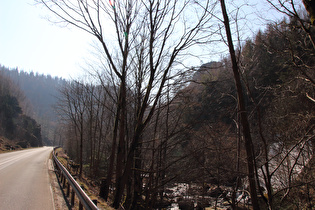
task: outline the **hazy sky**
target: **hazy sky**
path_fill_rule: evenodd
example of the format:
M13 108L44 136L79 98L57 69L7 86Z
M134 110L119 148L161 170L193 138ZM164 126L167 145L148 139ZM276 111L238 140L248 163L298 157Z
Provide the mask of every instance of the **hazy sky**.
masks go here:
M0 64L13 69L17 67L21 70L38 72L41 74L49 74L53 76L57 76L66 78L78 76L82 70L81 66L85 64L84 59L90 55L92 40L92 36L78 29L72 28L68 28L57 26L47 20L47 14L51 15L46 8L41 5L35 5L35 0L0 0ZM251 2L262 2L262 0L252 0ZM252 12L250 6L248 12Z
M35 0L0 0L0 64L10 68L18 67L20 70L31 71L67 78L70 76L74 77L81 71L80 62L88 53L92 37L77 29L61 27L50 23L47 19L47 9L40 5L34 5Z

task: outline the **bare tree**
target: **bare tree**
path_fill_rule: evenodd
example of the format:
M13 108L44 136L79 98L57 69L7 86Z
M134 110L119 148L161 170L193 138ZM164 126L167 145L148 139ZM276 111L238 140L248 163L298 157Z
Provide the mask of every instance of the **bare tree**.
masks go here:
M113 149L111 163L116 162L116 189L113 206L118 209L124 193L126 185L133 169L134 158L138 148L141 144L143 132L151 120L160 99L164 92L167 81L174 81L184 72L175 68L180 58L188 48L198 42L202 42L207 36L200 35L210 17L208 12L196 10L192 0L179 1L171 0L163 1L155 1L151 0L143 1L110 1L110 4L97 0L90 1L84 0L71 1L65 0L58 1L54 0L40 0L43 4L61 20L85 31L97 38L106 57L104 63L112 76L118 81L119 87L115 124L114 122ZM128 125L126 121L127 111L128 89L137 89L138 93L135 118L132 135L128 137L126 130ZM204 1L204 7L209 8L209 1ZM111 175L108 175L108 182L111 182ZM140 72L133 76L132 71ZM134 205L138 197L134 196ZM112 31L108 32L109 27Z
M75 81L68 86L64 87L61 91L61 98L59 99L59 103L56 107L59 113L63 116L64 120L68 121L74 126L74 130L75 136L79 138L78 145L79 152L78 157L79 162L80 166L79 175L82 176L83 164L83 146L85 123L84 121L85 119L86 104L83 84Z
M235 85L236 85L238 101L238 105L240 116L241 124L245 141L245 145L247 157L248 174L250 187L250 191L253 207L256 210L260 209L258 202L257 190L255 174L256 174L255 165L255 160L253 144L249 126L247 109L246 109L244 96L243 89L241 82L240 74L237 60L234 48L230 27L229 20L224 0L221 0L221 6L224 22L226 33L227 40L230 54L232 63L232 67L234 75Z

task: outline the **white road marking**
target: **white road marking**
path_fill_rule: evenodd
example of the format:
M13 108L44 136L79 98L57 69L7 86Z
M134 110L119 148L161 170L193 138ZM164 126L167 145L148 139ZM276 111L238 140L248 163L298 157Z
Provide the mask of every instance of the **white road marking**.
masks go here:
M28 153L13 157L10 157L5 159L0 162L0 170L1 170L11 165L20 160L29 156L33 155L33 153L32 152L28 152Z

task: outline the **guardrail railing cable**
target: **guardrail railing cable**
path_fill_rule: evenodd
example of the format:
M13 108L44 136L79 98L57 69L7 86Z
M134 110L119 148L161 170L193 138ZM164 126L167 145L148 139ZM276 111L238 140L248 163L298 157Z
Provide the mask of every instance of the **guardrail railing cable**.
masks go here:
M53 154L53 158L55 165L56 166L60 176L61 176L61 184L63 181L63 187L65 187L65 183L66 179L68 183L67 190L67 196L69 196L70 192L70 184L72 188L71 203L72 207L74 204L74 194L76 194L79 200L79 209L82 209L83 207L88 210L97 210L98 208L89 197L83 190L73 177L71 175L65 167L60 162L56 156L55 154L55 150L54 148Z

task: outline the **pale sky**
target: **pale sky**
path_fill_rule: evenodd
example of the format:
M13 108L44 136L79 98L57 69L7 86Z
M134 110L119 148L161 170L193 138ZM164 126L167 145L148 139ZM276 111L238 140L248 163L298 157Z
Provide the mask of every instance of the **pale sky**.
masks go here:
M0 0L0 64L10 68L19 68L19 70L38 72L41 74L63 77L64 78L78 78L82 71L82 68L85 64L85 60L89 57L92 49L93 37L89 34L73 27L63 27L57 26L47 20L47 15L52 15L46 8L41 5L35 5L35 0ZM260 4L263 0L253 0L247 2L257 2ZM246 12L252 13L250 6ZM205 63L211 60L204 60Z
M0 64L10 68L19 68L19 70L39 72L41 74L63 77L63 78L76 77L82 70L80 61L84 59L87 55L92 41L92 37L84 32L74 28L68 28L57 26L47 20L48 10L41 5L34 5L35 0L0 0Z

